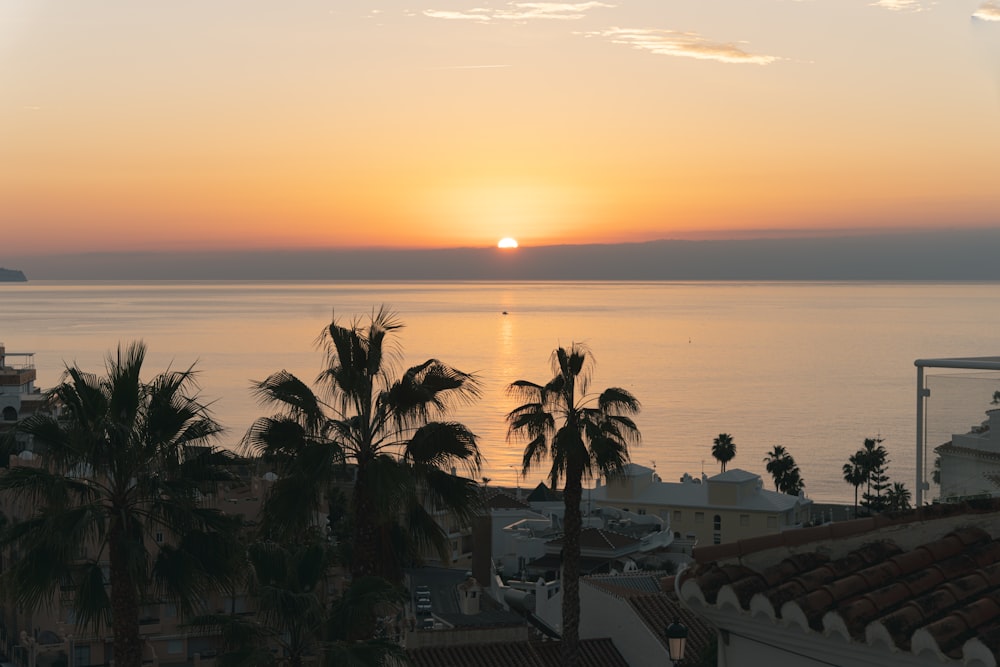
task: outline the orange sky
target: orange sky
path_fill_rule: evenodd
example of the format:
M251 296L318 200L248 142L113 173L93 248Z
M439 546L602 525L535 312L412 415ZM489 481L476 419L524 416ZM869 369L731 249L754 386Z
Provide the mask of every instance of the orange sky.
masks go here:
M527 245L752 235L758 233L1000 225L1000 6L997 2L908 0L743 0L485 4L448 0L415 6L392 1L301 2L289 7L254 1L140 3L9 1L0 6L0 216L5 256L88 250L277 247L409 246L413 247L487 246L508 235Z

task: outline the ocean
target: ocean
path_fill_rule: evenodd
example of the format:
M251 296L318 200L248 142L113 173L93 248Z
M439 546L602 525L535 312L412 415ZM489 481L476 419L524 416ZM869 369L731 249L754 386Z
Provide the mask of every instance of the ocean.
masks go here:
M809 496L819 502L853 502L853 489L842 480L841 467L867 437L881 437L890 453L889 477L913 487L914 478L916 359L1000 355L1000 313L997 283L767 282L133 282L0 282L0 337L9 352L33 352L41 389L55 385L67 363L101 373L105 356L119 344L141 339L149 346L148 373L196 365L203 396L227 431L220 444L235 450L250 423L267 412L251 396L250 383L284 368L310 383L322 367L316 337L333 316L344 323L386 304L406 325L399 337L405 366L433 357L481 377L483 398L453 414L479 434L489 483L533 487L544 477L545 465L520 478L521 446L506 441L505 414L514 406L503 391L515 379L548 380L552 349L579 341L589 346L597 362L591 389L620 386L634 393L644 406L637 420L644 439L632 452L632 461L655 469L663 479L719 472L710 447L718 433L731 433L738 453L729 465L758 473L771 485L762 460L774 444L784 445L799 463ZM1000 380L979 376L981 382L928 430L939 440L981 421Z

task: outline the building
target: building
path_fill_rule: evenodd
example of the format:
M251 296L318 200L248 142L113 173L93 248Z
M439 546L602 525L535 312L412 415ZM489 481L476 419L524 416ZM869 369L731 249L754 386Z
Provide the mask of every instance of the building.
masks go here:
M637 572L618 576L597 575L581 578L581 617L580 634L582 638L609 637L631 667L661 667L671 664L664 629L677 620L689 630L684 664L704 664L704 660L709 657L715 640L715 628L682 604L673 589L674 578L662 572Z
M892 516L882 515L695 549L695 564L678 575L681 601L719 629L718 667L754 667L766 665L889 667L963 665L967 667L996 666L1000 660L1000 501L988 500L959 504L938 504Z
M669 525L675 539L684 540L701 545L726 543L803 526L809 521L812 502L802 494L793 496L765 489L760 476L740 469L732 469L711 477L695 478L686 474L676 483L663 482L654 470L637 464L628 464L620 474L608 478L606 483L584 493L584 499L602 506L618 508L639 515L655 515Z
M990 409L986 413L988 419L964 434L954 434L950 442L938 446L935 451L939 458L940 498L944 501L951 501L980 496L992 496L1000 493L1000 409Z
M39 411L44 405L45 397L35 385L36 371L34 364L34 353L7 352L4 344L0 342L0 436L5 431L10 430L16 422Z
M55 599L32 611L4 604L0 621L0 650L15 657L21 664L42 666L57 661L76 667L108 664L112 655L113 640L109 627L97 635L91 627L77 627L72 606L72 587L64 587ZM186 627L177 605L169 599L147 600L140 610L140 633L144 643L144 663L152 667L210 667L221 646L221 640L217 632ZM235 479L217 486L215 490L202 496L201 503L231 515L242 515L250 519L258 516L263 499L275 478L273 473L260 475L253 467L234 458L228 467ZM205 600L205 613L254 614L253 602L243 590L229 595L214 594ZM35 508L22 502L15 504L9 496L0 497L0 512L9 519L29 517ZM24 450L9 457L8 468L44 466L44 455ZM150 536L150 545L170 542L171 536L158 533ZM4 558L17 556L6 552Z

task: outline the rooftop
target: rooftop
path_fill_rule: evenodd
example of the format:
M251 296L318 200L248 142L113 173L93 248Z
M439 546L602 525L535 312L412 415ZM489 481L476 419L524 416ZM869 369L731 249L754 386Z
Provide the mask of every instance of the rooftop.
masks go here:
M998 665L1000 639L1000 501L977 501L964 504L927 506L907 513L829 524L694 550L695 566L682 576L681 595L687 603L720 613L733 613L802 633L841 638L849 643L911 653L915 658L927 653L941 660L969 664Z
M686 482L653 482L636 494L627 499L637 504L660 505L672 507L711 507L716 506L709 502L709 485L713 482L746 482L753 478L760 479L759 475L738 469L732 469L724 473L708 478L708 483L693 480ZM801 502L811 503L811 501L800 497L775 492L761 487L757 492L740 499L739 508L751 511L782 512L792 510ZM604 485L588 491L588 498L595 502L604 501L622 503L622 498L608 499L608 486Z
M715 637L715 629L702 618L680 603L673 589L674 577L663 577L663 573L642 572L633 574L611 575L597 575L587 577L582 581L627 602L637 616L661 642L666 650L665 628L677 619L688 628L688 656L694 657L704 655L711 645Z
M561 663L561 642L499 642L457 646L420 648L407 651L412 667L513 667L559 667ZM629 667L610 639L580 640L580 667Z

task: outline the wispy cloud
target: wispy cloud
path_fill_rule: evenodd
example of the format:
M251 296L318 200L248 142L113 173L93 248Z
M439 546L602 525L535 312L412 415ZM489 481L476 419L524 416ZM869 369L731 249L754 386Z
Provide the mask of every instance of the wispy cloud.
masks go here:
M972 15L974 18L986 21L1000 21L1000 2L989 0L983 3Z
M925 2L922 0L878 0L870 5L893 11L906 12L919 12L929 10L932 3Z
M605 38L616 44L622 44L659 55L664 55L716 61L727 63L767 65L782 59L776 56L749 53L735 43L723 43L710 41L696 33L667 30L611 28L603 31L583 33L588 36Z
M509 3L506 8L499 9L489 8L473 8L465 10L424 10L423 15L433 18L452 20L463 20L487 23L498 21L515 21L524 22L532 20L579 20L586 17L588 11L595 9L616 7L614 5L596 1L577 3L531 2Z
M493 69L508 68L512 66L508 64L488 64L484 65L465 65L443 66L435 68L433 69L448 70L461 70L484 69Z

